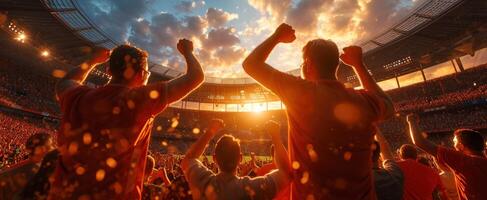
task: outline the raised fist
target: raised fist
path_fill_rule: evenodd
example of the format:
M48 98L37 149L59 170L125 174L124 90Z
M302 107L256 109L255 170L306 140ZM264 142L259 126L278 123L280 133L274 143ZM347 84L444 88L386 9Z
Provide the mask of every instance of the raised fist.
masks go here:
M355 67L362 65L362 48L358 46L350 46L343 49L344 52L341 56L340 54L340 59L346 64L350 66Z
M289 25L285 23L283 23L275 30L274 35L277 39L280 42L285 43L289 43L293 42L296 38L295 34L295 30Z
M177 48L180 53L184 55L185 54L192 53L193 49L193 45L192 41L185 39L180 39L177 44Z

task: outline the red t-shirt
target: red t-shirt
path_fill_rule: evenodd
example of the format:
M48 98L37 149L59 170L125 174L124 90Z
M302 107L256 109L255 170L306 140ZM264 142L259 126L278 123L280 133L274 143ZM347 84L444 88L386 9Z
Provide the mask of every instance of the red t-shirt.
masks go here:
M262 166L261 167L254 170L254 171L257 177L258 176L263 176L275 169L276 169L276 164L275 166L274 162L273 162L266 164Z
M374 123L382 117L385 110L385 104L380 98L363 90L346 89L339 81L328 81L312 82L273 70L266 74L266 79L259 79L259 82L279 96L286 106L289 127L288 146L291 161L297 161L300 167L294 171L294 178L291 188L292 199L305 199L313 197L317 199L375 199L372 178L371 147L373 143L374 129Z
M400 167L403 173L404 179L404 183L403 200L433 200L433 193L435 189L443 190L443 186L439 174L431 168L424 165L414 160L406 159L398 162L399 167Z
M154 115L163 110L167 105L165 95L160 93L157 98L150 98L149 87L141 87L133 89L118 85L108 85L97 89L81 86L65 92L59 99L62 112L62 121L58 137L58 141L61 158L54 174L54 178L49 197L51 199L74 199L91 197L91 199L140 199L141 195L146 158L152 124Z
M450 168L453 172L455 176L456 186L461 200L487 200L487 158L483 157L475 156L470 156L454 150L443 147L438 147L437 154L438 162Z

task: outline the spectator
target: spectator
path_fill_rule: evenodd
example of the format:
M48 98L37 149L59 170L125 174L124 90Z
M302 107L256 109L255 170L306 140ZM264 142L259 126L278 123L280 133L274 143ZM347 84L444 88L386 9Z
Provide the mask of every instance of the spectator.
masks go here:
M19 199L32 200L30 199L42 200L47 199L47 196L50 189L49 176L50 178L54 171L59 158L59 150L54 150L46 154L39 169L35 175L29 180L27 184L23 189L19 196L14 199Z
M219 120L213 120L210 125L207 131L200 137L196 143L191 146L181 164L186 178L190 185L191 191L194 199L272 199L280 190L286 186L289 180L291 171L286 151L281 141L279 133L279 125L274 122L270 122L267 126L267 130L271 136L276 149L276 164L279 169L262 176L254 178L237 176L237 167L242 158L239 142L233 136L227 135L223 135L216 144L213 157L219 169L219 173L215 174L204 166L197 158L201 157L208 143L223 126L223 121Z
M149 182L149 178L152 174L155 165L155 161L153 157L149 155L147 158L144 174L144 183L142 193L142 200L155 200L164 199L163 196L163 188L160 186L152 184Z
M23 161L2 172L0 175L0 199L12 199L16 195L21 192L23 188L27 185L28 181L35 175L38 170L42 160L47 153L53 149L53 144L52 139L50 135L45 133L36 133L29 138L26 143L26 149L29 154L29 159Z
M433 196L435 190L439 191L443 198L447 198L440 178L438 174L432 169L430 167L420 163L417 161L418 157L418 153L416 147L409 144L405 144L401 146L399 152L399 156L401 160L398 164L402 171L404 175L404 189L403 200L413 200L417 199L432 200Z
M246 72L263 86L269 89L278 96L286 106L289 126L289 145L290 159L298 163L301 167L294 171L294 181L291 189L292 199L304 199L308 198L323 199L374 199L376 194L373 190L372 165L370 157L373 140L373 124L379 120L387 118L393 114L393 105L389 98L375 82L362 62L362 51L360 47L346 47L342 56L341 60L354 68L365 90L356 91L352 89L348 89L341 83L337 81L336 72L339 62L339 52L335 43L328 40L318 39L309 41L303 48L303 64L301 68L303 79L276 70L265 62L273 49L280 43L290 43L296 39L293 28L286 24L281 24L271 36L250 53L243 63L243 67Z
M377 131L376 134L377 141L375 143L375 148L372 153L373 171L374 182L377 196L377 200L396 200L401 199L403 195L404 177L401 169L395 161L390 148L389 144L380 131ZM382 168L380 167L379 158L383 159L382 160Z
M449 168L455 175L456 185L459 195L459 199L464 200L474 200L487 199L487 193L484 182L487 180L487 159L482 151L485 149L484 139L480 133L476 131L468 129L457 129L454 133L454 137L453 139L455 150L440 146L428 141L418 127L419 119L416 115L408 115L407 120L409 127L410 135L415 145L422 149L431 155L436 157L440 165L443 165Z
M54 178L49 195L49 199L67 199L90 198L95 197L101 199L140 199L144 177L144 169L152 124L154 116L164 110L168 104L180 100L202 83L205 78L200 65L193 54L193 43L184 39L178 42L177 46L180 53L185 57L187 64L187 74L167 82L162 81L146 85L149 75L147 60L147 53L132 46L122 45L114 49L110 55L108 71L113 77L106 86L94 89L81 85L92 69L99 63L105 62L108 58L109 52L105 50L99 51L89 60L66 74L56 87L57 93L63 114L60 133L58 139L61 158L54 174Z

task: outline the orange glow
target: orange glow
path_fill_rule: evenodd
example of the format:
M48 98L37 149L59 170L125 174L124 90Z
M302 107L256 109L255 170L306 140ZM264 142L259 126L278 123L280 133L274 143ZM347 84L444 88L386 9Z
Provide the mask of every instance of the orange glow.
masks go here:
M15 39L18 41L22 42L22 43L26 40L27 36L23 33L20 33Z
M46 57L48 57L50 55L49 51L45 50L41 52L41 56Z

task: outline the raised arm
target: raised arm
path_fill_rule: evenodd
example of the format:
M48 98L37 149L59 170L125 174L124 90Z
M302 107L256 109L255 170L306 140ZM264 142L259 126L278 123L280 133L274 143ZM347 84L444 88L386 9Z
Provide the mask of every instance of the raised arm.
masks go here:
M407 116L407 121L409 129L410 136L413 143L420 148L426 152L433 156L437 156L437 145L429 141L423 133L418 126L419 122L419 119L417 115L411 114Z
M191 92L202 84L204 80L204 74L201 65L193 54L193 44L191 41L184 39L178 41L177 47L178 51L182 54L185 59L187 66L186 74L170 81L167 84L168 94L168 99L167 99L169 103L177 101L185 97Z
M210 124L206 132L202 134L194 144L190 147L181 163L181 167L184 169L187 169L190 160L195 159L201 157L206 147L209 142L220 129L224 127L224 124L222 120L218 119L213 119L210 123Z
M383 135L379 129L377 127L376 132L376 138L380 146L381 152L381 156L383 160L394 160L394 158L389 144L387 140Z
M71 70L62 78L58 81L55 87L56 94L58 98L62 96L66 91L72 88L80 86L82 84L94 67L98 65L107 61L110 55L110 51L105 49L99 49L94 52L91 56L91 58L81 64L77 67Z
M281 139L280 132L280 126L277 122L273 121L269 121L266 125L266 130L271 136L275 149L274 156L274 160L277 167L280 171L282 171L285 176L284 178L288 181L292 179L292 170L287 151L284 146Z
M369 73L366 66L363 62L363 58L362 51L361 47L355 46L351 46L343 49L344 53L340 57L343 62L348 65L352 67L357 75L360 83L365 90L374 94L381 98L383 102L385 109L382 114L382 119L386 119L390 117L394 114L394 109L393 104L389 96L382 90Z
M252 51L244 61L242 65L244 70L248 74L257 81L267 87L269 86L269 76L271 73L284 74L266 63L266 61L270 54L277 44L282 43L291 43L296 39L295 32L292 27L286 24L281 24L272 35L263 42Z

